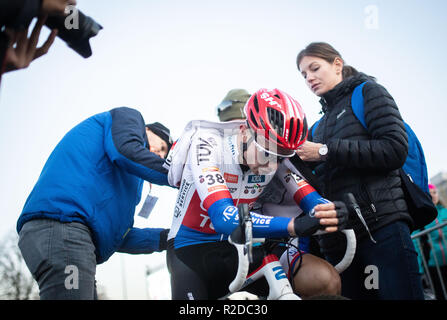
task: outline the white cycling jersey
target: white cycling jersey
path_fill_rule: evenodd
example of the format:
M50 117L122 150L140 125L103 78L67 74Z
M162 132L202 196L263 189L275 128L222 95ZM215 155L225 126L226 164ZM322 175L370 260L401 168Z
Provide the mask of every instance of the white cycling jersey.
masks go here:
M270 206L274 210L268 210L269 206L263 206L263 215L251 212L253 224L253 235L260 238L279 237L288 237L287 226L292 216L298 216L302 211L310 212L316 204L328 202L307 183L303 177L291 173L287 166L290 162L286 159L278 167L277 171L266 174L255 174L249 170L244 172L238 161L237 132L241 123L237 122L225 128L220 127L221 123L212 123L206 122L206 126L189 126L175 146L168 157L168 161L171 165L169 174L171 184L180 186L175 208L172 225L167 240L174 239L174 248L200 243L226 240L238 223L237 205L241 203L248 203L250 208L267 185L274 177L280 181L298 206L288 207ZM181 152L172 152L179 148L184 150ZM179 158L183 163L179 166ZM176 163L176 167L171 164Z

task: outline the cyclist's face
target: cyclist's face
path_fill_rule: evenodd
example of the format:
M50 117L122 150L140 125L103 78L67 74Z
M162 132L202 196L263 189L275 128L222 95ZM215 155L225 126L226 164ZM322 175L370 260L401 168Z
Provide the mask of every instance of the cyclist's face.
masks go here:
M277 170L278 164L274 156L272 158L271 154L265 152L257 148L254 142L251 142L248 147L245 155L245 159L249 168L250 168L253 173L258 174L268 174Z
M168 147L166 142L147 128L146 127L146 131L149 143L149 150L162 158L165 158L168 152Z
M247 164L253 173L258 174L268 174L275 171L278 167L278 163L283 159L263 150L257 146L253 140L252 140L247 147L247 150L244 155L245 160Z

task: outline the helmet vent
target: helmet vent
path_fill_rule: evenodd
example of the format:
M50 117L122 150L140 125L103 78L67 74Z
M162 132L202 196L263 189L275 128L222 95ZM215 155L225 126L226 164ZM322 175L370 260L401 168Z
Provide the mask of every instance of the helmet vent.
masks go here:
M259 118L260 122L261 125L264 130L267 130L264 122L262 118Z
M253 100L253 102L256 112L259 113L259 109L258 100L256 96L255 96Z
M279 136L283 136L284 130L284 125L283 127L284 122L284 118L283 114L279 111L275 109L268 107L267 110L268 116L271 124L273 128Z
M304 116L303 123L303 131L301 136L300 139L302 141L307 137L308 131L307 121L305 117Z
M296 119L292 118L290 120L289 130L289 134L288 141L292 141L294 135L294 133L296 137L296 134L299 130L299 122L297 122L298 127L295 131L294 124L294 120Z
M257 127L258 125L258 121L257 123L256 117L255 117L253 112L250 112L250 118L253 124L254 123Z

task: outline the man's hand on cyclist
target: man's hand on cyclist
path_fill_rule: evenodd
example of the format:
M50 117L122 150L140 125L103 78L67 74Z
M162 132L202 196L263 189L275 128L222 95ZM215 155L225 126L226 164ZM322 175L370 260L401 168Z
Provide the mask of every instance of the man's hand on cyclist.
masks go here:
M304 237L309 236L320 230L327 232L333 232L342 230L346 227L349 212L344 202L340 201L335 201L333 202L324 204L320 204L314 207L314 211L312 215L307 214L303 214L292 220L288 227L289 233L293 236L300 236Z

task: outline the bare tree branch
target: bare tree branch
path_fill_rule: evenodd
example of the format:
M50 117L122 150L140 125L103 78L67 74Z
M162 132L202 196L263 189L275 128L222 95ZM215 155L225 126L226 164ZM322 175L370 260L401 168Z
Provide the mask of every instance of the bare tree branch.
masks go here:
M19 248L18 247L18 237L14 230L4 238L0 243L0 299L21 300L38 299L38 292L36 283L25 264Z

